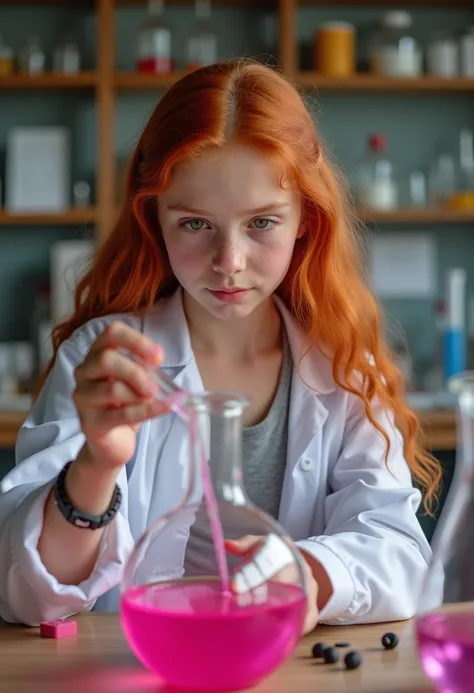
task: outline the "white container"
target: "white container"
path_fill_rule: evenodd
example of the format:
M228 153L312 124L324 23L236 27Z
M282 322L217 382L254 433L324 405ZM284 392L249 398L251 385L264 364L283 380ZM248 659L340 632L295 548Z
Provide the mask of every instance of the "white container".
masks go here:
M361 187L359 191L359 199L362 206L368 209L380 211L390 211L396 209L398 202L398 191L395 183L391 178L389 174L388 176Z
M381 28L372 41L370 52L371 70L377 74L390 77L419 77L422 73L422 51L418 42L411 32L412 18L408 12L402 11L390 11L383 15Z
M459 47L457 41L453 38L446 37L437 39L431 42L427 50L427 73L433 76L445 78L451 78L457 76L459 72Z
M6 157L6 196L5 207L9 213L61 213L70 208L70 133L65 127L17 127L10 131L7 138Z
M474 77L474 27L470 27L467 33L460 38L460 58L461 74L466 77Z

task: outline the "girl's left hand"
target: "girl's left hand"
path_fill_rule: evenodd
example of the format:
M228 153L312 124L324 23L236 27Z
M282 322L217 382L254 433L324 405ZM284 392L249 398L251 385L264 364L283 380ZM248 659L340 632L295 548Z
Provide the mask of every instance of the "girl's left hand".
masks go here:
M257 554L261 554L262 558L261 565L265 565L265 575L262 571L262 583L269 579L279 582L291 584L298 580L294 562L283 564L278 560L273 560L271 555L265 556L268 548L267 537L247 535L237 540L225 540L225 547L228 553L246 559L253 559ZM303 561L303 568L308 588L306 614L303 631L303 635L311 632L317 625L319 616L318 605L318 584L304 553L299 550L299 554ZM258 585L252 584L252 589ZM282 540L281 545L286 547Z

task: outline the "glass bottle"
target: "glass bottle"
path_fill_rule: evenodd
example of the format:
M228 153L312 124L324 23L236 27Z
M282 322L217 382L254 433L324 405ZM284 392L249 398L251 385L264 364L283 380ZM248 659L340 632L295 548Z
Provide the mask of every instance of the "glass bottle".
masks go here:
M429 191L430 201L432 205L442 207L447 205L454 194L456 189L456 164L454 156L449 153L441 153L435 160L430 168L429 181Z
M420 45L411 32L412 18L408 11L397 11L384 12L380 29L375 35L371 43L370 56L371 70L376 74L391 77L419 77L422 72L422 53Z
M460 132L459 143L459 153L456 176L456 190L449 200L449 207L456 209L474 209L474 135L472 130L465 128Z
M169 685L186 690L236 690L253 686L289 657L301 636L306 612L307 584L300 554L281 526L249 501L242 482L242 415L249 401L243 396L227 392L212 392L191 395L176 389L173 383L159 375L157 382L175 414L174 430L189 447L184 453L188 468L182 500L174 510L152 523L137 543L125 567L121 589L121 622L130 646L141 662ZM187 662L183 667L183 652Z
M188 40L187 53L187 69L194 69L215 63L217 60L217 36L211 20L211 0L195 0L195 24Z
M394 171L392 163L386 156L387 142L385 135L378 133L370 135L368 142L368 152L364 160L359 167L357 183L359 202L361 206L370 210L389 211L395 209L398 203L398 187L394 177Z
M78 73L80 69L80 52L77 44L71 36L66 36L60 45L55 49L53 60L53 70L59 74L74 75Z
M139 31L138 44L138 60L137 67L138 71L147 73L168 74L172 72L174 68L174 64L171 52L171 29L164 17L164 0L148 0L148 6L149 16L141 26Z
M474 672L474 372L470 371L454 377L450 382L450 391L458 396L457 425L458 437L455 468L450 488L436 528L433 540L433 557L427 573L419 601L419 612L417 616L417 636L420 659L426 675L431 678L438 690L453 693L471 693Z
M10 46L4 43L0 35L0 76L4 76L12 74L14 70L14 58L13 51Z
M20 52L19 66L21 71L33 76L43 74L45 69L45 61L46 63L45 53L38 38L33 36L28 39L26 44Z

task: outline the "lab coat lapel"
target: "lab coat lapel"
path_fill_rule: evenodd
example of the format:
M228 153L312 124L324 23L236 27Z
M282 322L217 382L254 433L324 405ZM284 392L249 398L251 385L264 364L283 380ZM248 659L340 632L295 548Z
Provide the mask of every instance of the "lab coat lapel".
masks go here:
M321 430L329 413L317 395L332 393L336 388L332 377L331 362L315 347L308 344L304 334L282 301L276 296L275 301L284 322L294 364L290 401L287 459L280 506L279 520L294 539L308 538L312 514L308 510L314 503L320 483L322 444Z

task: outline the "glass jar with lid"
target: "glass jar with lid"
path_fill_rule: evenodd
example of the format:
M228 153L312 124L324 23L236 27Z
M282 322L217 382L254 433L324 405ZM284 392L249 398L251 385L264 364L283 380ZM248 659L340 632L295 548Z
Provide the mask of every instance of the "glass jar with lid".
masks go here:
M370 49L370 63L372 72L379 75L390 77L419 77L422 73L422 50L420 44L412 33L412 18L409 12L403 11L390 11L383 14L380 28L373 37Z

